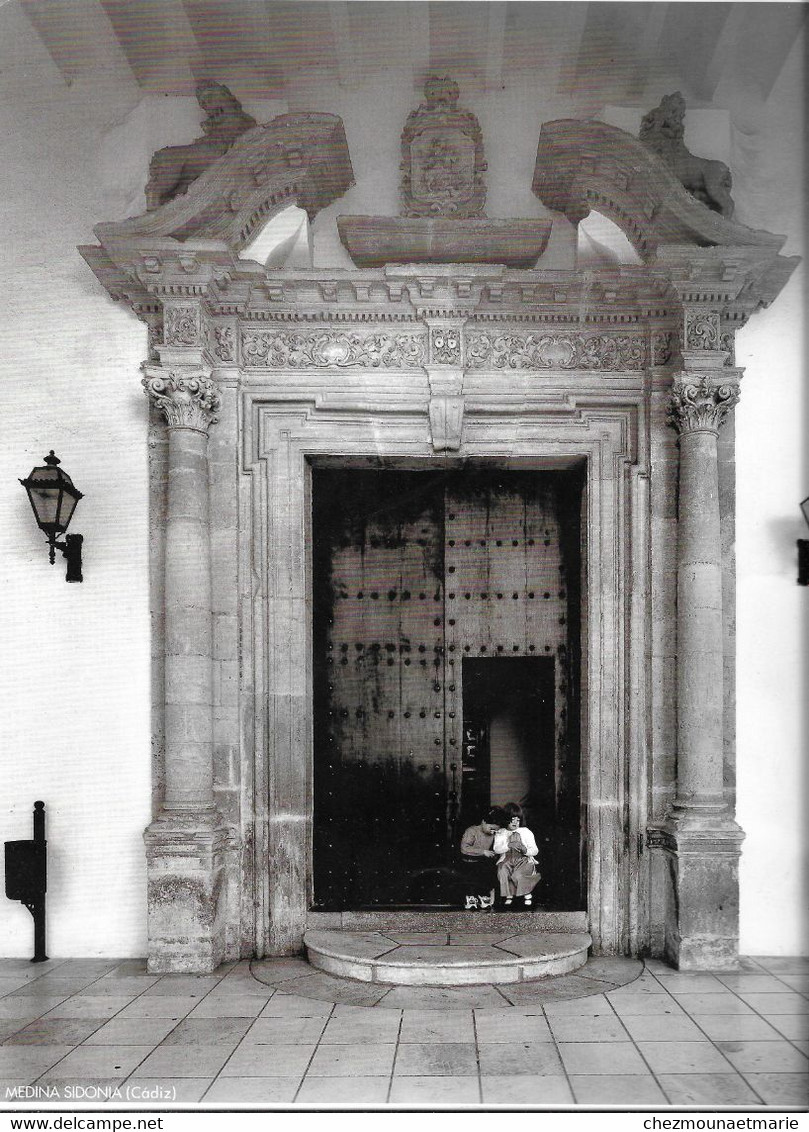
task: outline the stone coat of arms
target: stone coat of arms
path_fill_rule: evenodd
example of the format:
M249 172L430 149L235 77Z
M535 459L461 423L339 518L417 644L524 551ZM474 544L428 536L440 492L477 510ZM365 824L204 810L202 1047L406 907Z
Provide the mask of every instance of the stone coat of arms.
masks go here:
M425 84L425 101L408 116L402 135L402 181L403 215L410 217L440 217L469 218L482 216L486 193L483 175L487 167L483 155L482 133L477 118L469 111L457 106L459 91L457 83L447 78L429 77Z

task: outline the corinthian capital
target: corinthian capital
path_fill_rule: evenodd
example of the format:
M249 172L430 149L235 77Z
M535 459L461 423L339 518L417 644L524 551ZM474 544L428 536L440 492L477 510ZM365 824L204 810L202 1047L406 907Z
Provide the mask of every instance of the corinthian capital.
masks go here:
M168 371L156 366L145 366L142 382L148 396L163 413L169 428L187 428L206 433L211 423L217 420L216 414L221 406L221 398L217 387L203 371L182 372Z
M738 382L718 382L713 375L684 373L674 377L668 413L668 422L680 433L703 431L718 433L729 412L739 401Z

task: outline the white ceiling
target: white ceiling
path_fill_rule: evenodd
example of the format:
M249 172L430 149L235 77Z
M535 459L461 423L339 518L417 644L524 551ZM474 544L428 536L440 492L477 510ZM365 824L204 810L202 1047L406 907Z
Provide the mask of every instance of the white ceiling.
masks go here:
M496 89L519 81L528 72L541 75L548 93L574 97L584 106L636 102L648 86L680 87L692 105L725 105L738 96L765 101L805 20L806 9L803 3L511 2L428 0L169 0L20 0L23 10L67 82L88 78L100 69L136 83L146 92L190 94L196 78L207 77L232 84L241 94L283 99L302 74L313 74L349 87L361 83L363 77L391 66L412 68L416 90L429 71L447 72L464 81L467 89Z

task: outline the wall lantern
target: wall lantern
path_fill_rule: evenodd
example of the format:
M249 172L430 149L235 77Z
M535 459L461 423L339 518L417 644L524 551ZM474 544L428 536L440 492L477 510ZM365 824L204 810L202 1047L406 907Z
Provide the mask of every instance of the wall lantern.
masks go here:
M55 551L59 549L67 560L66 581L71 582L82 582L81 551L83 536L77 534L67 535L64 542L57 541L57 536L65 532L70 522L77 503L84 496L74 486L70 477L58 467L60 461L51 450L48 456L44 457L44 466L34 468L28 478L19 481L25 488L38 525L48 538L51 564L55 562Z
M809 585L809 540L805 539L797 539L798 557L798 584L806 586ZM804 519L809 527L809 496L800 503L801 509Z

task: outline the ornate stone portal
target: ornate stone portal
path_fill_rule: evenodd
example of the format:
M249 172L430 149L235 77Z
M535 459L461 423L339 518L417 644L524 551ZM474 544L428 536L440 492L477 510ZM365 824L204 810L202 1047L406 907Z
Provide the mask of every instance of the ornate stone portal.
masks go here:
M742 834L734 822L733 677L733 412L742 373L732 364L732 335L758 307L775 297L796 263L778 256L781 239L734 225L689 196L664 164L635 139L599 123L554 122L542 128L535 186L544 203L578 220L593 205L620 223L642 255L643 265L595 271L521 270L494 264L405 264L348 271L269 272L235 254L259 223L294 199L315 210L345 190L351 170L337 118L295 115L260 129L190 186L187 195L141 218L97 228L100 246L81 250L104 285L149 325L151 347L143 380L153 404L151 431L155 819L148 831L150 969L208 971L224 958L296 952L311 915L312 703L310 474L317 467L459 467L465 461L511 470L583 468L585 582L582 609L582 808L589 866L586 880L588 927L600 954L663 955L682 969L733 967L738 945L737 862Z

